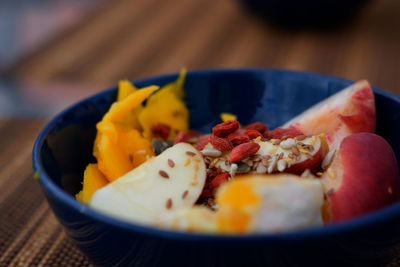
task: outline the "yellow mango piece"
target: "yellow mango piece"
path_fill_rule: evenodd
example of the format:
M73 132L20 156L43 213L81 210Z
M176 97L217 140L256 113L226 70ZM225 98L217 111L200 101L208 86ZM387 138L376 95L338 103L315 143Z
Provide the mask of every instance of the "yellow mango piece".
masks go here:
M131 94L138 90L130 81L126 80L120 80L118 84L118 90L117 101L120 101L124 99Z
M82 190L77 194L76 195L77 200L82 201L80 202L88 203L89 200L94 193L94 192L108 184L108 181L100 171L97 164L88 164L84 172L83 185Z
M110 182L117 179L129 171L133 169L133 165L132 165L128 156L121 147L114 142L106 134L102 134L99 138L96 145L97 145L94 149L93 155L96 157L100 171L103 173Z
M118 123L127 127L130 127L138 130L141 131L141 127L138 120L138 116L142 109L142 105L139 105L131 110L125 117L124 120L118 122ZM130 81L126 80L120 80L118 86L118 90L117 101L121 101L126 98L130 95L138 90Z
M139 116L139 122L143 130L143 135L149 140L153 139L152 127L160 123L170 126L171 130L167 140L174 140L178 132L182 131L187 133L188 129L189 115L185 102L183 101L184 93L183 87L186 71L183 69L178 79L174 82L166 85L149 97L146 105L140 113Z
M117 127L118 131L118 146L120 146L128 156L129 159L132 165L132 169L138 166L147 160L150 156L154 156L154 153L152 149L152 145L150 141L143 137L137 130L131 129L127 129L123 127Z
M152 104L152 102L156 102L161 99L162 100L166 95L170 95L170 94L174 95L179 99L183 99L185 96L184 88L184 84L186 76L186 70L184 67L181 71L179 76L177 80L168 84L164 86L158 91L150 97L149 98L147 104Z
M150 87L143 88L128 96L124 99L118 102L113 103L109 110L104 117L103 120L109 120L112 122L123 122L127 115L131 113L133 109L137 107L151 94L159 88L158 86L148 86Z
M233 114L229 113L221 113L220 116L222 121L224 122L232 120L236 121L237 120L237 116Z
M140 132L134 129L132 125L129 126L125 124L126 118L130 116L132 110L140 106L143 101L159 87L151 86L136 91L131 94L120 101L113 104L110 109L96 126L97 128L97 135L94 143L93 154L96 158L98 162L98 168L110 182L117 179L145 161L149 156L153 156L152 146L150 142L141 136Z

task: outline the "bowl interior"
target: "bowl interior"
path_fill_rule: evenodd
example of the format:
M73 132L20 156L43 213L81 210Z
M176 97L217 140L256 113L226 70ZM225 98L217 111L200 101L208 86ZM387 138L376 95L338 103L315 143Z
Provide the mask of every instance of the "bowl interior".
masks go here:
M185 85L186 95L186 100L190 113L190 122L191 128L204 132L210 132L212 126L220 122L219 118L220 112L230 112L236 114L242 124L258 121L266 123L270 129L277 127L313 104L346 87L353 82L347 80L321 75L275 70L248 69L246 70L223 70L201 71L188 73ZM116 87L79 102L54 118L44 129L37 140L39 170L46 173L51 180L70 194L76 194L80 189L84 168L90 162L95 162L92 152L93 143L96 133L95 125L102 117L116 97ZM392 146L399 162L400 156L400 102L399 98L378 89L374 89L375 93L377 110L377 133L385 138ZM177 75L173 74L140 80L134 83L138 88L153 84L163 85L176 79Z

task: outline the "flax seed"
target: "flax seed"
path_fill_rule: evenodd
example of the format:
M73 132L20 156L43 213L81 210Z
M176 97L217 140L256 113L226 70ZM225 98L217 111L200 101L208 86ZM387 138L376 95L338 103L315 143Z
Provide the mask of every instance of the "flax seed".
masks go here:
M187 196L189 192L187 191L189 190L185 190L182 195L182 199L185 199Z
M299 156L300 154L300 152L298 148L296 147L298 146L293 146L291 149L292 153L296 156Z
M284 136L283 137L282 135L281 140L285 140L291 137L287 135Z
M129 159L130 163L133 163L133 158L134 160L133 155L131 152L129 155Z
M166 209L171 209L173 204L172 199L170 198L168 198L166 202Z
M159 173L160 176L164 178L168 179L169 177L168 173L163 170L160 170Z
M169 167L173 168L175 165L174 161L172 159L168 159L168 163Z
M282 140L278 139L272 142L274 143L271 144L275 145L279 145L281 141Z
M306 139L306 135L298 135L300 136L296 136L296 140L301 141L305 139Z
M190 156L195 156L196 154L194 152L190 151L186 151L186 154Z

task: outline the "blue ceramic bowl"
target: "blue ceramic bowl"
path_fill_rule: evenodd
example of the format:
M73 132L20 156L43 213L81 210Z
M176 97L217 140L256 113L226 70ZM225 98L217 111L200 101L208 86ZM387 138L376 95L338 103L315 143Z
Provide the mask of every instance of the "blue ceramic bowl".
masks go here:
M62 112L48 123L37 138L33 151L33 165L50 206L72 240L96 265L143 266L336 266L384 266L399 252L395 248L400 239L400 202L381 210L352 220L323 227L272 235L268 234L255 234L240 236L226 236L180 233L136 225L103 215L76 201L73 196L79 189L84 168L90 162L95 162L91 152L95 134L95 125L109 108L116 95L116 87L83 100ZM263 69L245 69L240 70L208 70L188 73L186 82L187 102L191 117L191 127L201 131L210 131L213 124L217 123L221 112L234 112L243 124L261 120L273 129L308 107L349 85L351 81L317 74ZM398 161L400 157L400 98L374 87L377 109L377 133L386 138L395 150ZM163 85L176 79L177 74L144 79L134 82L138 87L155 84Z

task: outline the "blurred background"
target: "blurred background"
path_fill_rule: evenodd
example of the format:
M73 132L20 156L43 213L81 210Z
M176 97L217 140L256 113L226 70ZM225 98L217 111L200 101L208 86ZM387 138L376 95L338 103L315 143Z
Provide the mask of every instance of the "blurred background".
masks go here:
M296 1L292 0L192 0L84 0L2 0L0 6L0 117L48 117L77 100L116 84L119 79L133 79L178 71L183 65L189 69L255 67L278 68L316 72L338 76L354 80L367 79L375 86L400 95L400 1L396 0L334 0L319 1L313 0Z

